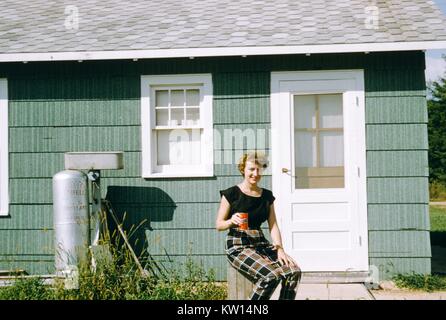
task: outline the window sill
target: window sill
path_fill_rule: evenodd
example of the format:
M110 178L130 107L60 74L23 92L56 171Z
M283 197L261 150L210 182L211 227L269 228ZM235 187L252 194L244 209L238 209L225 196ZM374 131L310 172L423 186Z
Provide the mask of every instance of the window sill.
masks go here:
M155 173L142 175L142 178L148 179L148 178L152 179L153 178L199 178L204 177L202 178L214 177L214 174L210 172L205 172L207 173Z
M5 210L1 210L0 213L0 217L10 217L9 212L10 211Z

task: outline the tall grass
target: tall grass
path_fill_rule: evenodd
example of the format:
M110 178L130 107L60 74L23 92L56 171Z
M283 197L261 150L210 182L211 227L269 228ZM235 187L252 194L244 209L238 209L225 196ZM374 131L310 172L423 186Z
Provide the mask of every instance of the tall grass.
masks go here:
M114 263L107 266L98 265L95 272L88 266L82 266L79 270L79 282L78 289L65 290L64 279L57 280L53 285L45 285L41 278L17 278L12 286L0 288L0 300L222 300L227 298L227 289L225 285L216 283L212 272L207 273L195 263L189 260L186 273L182 275L179 270L171 270L169 277L155 277L154 275L144 276L130 264L118 265Z
M429 184L429 191L430 201L446 201L446 186L443 184L437 181L434 181Z

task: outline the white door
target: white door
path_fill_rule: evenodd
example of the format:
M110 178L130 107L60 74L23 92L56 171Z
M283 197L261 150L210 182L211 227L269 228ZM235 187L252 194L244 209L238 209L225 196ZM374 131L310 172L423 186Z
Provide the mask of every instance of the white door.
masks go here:
M272 157L272 165L273 191L277 199L275 204L285 249L298 263L303 271L368 271L367 217L365 147L364 93L363 70L344 71L282 72L272 73L271 85Z

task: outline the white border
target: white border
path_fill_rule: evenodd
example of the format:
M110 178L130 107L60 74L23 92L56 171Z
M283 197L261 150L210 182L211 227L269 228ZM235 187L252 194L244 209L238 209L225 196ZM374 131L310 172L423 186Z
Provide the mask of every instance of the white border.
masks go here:
M9 182L8 147L8 92L7 79L0 79L0 216L9 215Z
M281 171L280 147L284 142L284 138L277 135L278 131L277 126L280 125L280 112L278 112L280 104L280 81L310 80L355 79L356 88L353 93L358 99L357 113L358 121L354 130L356 134L355 138L357 141L357 150L356 159L353 159L355 165L361 169L356 185L358 189L357 196L357 210L362 213L358 218L358 233L361 237L362 241L360 253L358 260L360 270L369 270L368 239L367 210L366 161L366 147L365 124L365 99L364 70L360 69L353 69L351 70L290 71L271 73L271 107L270 111L271 117L272 140L271 143L272 181L273 192L282 188L279 182L278 175L283 174ZM280 206L277 211L280 225L282 220Z
M213 99L212 74L181 74L177 75L141 75L141 142L142 152L141 165L143 178L166 178L189 177L211 177L214 175L213 168L213 163L214 159L213 154L213 108L212 101ZM163 173L154 173L154 169L153 160L156 155L154 147L152 131L154 124L154 111L151 105L151 101L152 87L162 85L183 85L187 86L194 85L198 85L202 87L203 102L200 105L200 114L203 131L203 137L202 158L204 162L201 166L199 170L192 170L170 171Z
M399 42L377 43L339 44L317 45L277 46L237 47L192 48L180 49L127 50L108 51L58 52L28 53L10 53L0 54L0 62L19 62L42 61L66 61L99 60L134 59L169 58L194 57L231 56L266 55L301 54L336 53L363 52L408 51L415 51L437 49L446 49L446 41L419 41L417 42Z

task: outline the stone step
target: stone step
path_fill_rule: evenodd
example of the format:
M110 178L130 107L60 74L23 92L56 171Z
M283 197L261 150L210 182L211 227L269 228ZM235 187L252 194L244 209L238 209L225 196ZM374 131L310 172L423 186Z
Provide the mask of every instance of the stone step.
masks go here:
M312 283L316 284L333 283L364 283L368 280L369 272L303 272L302 277L301 283L306 283L310 284Z

